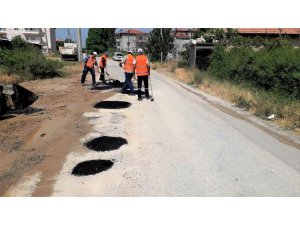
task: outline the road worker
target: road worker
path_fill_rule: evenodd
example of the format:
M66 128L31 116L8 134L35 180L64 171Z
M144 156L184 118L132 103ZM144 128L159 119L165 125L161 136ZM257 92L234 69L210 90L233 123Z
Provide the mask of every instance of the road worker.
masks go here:
M122 88L122 91L120 92L124 93L125 92L127 88L129 88L131 92L131 95L135 95L134 89L132 81L132 77L134 76L135 68L136 61L134 56L132 54L132 50L128 50L127 53L127 55L122 58L121 63L121 67L123 64L123 67L125 75L125 82Z
M144 83L145 93L147 99L149 99L148 79L148 78L150 74L150 67L149 62L147 56L143 54L143 49L139 48L138 51L138 56L136 56L136 62L135 73L137 77L138 81L138 99L139 101L142 100L141 95L141 91L142 83Z
M101 72L100 71L100 76L99 80L104 82L105 80L105 74L104 69L106 69L107 63L107 55L108 55L106 51L100 58L99 61L99 65Z
M87 73L89 72L91 73L93 85L96 85L95 70L94 66L98 67L97 61L96 60L97 52L93 52L91 55L87 56L83 59L84 63L84 68L82 74L81 80L81 84L82 86L84 85Z

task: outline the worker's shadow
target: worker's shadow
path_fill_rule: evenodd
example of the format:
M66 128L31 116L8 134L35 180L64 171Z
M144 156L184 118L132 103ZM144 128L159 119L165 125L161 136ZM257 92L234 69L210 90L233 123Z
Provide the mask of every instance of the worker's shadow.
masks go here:
M131 94L131 91L128 89L127 89L121 94ZM134 91L136 95L138 94L138 90L136 90ZM142 93L140 94L145 95L145 92L143 91L140 92Z
M118 87L111 85L98 85L100 86L96 85L98 86L92 87L91 86L90 90L100 90L100 91L104 90L108 90L117 88L121 88L119 87Z

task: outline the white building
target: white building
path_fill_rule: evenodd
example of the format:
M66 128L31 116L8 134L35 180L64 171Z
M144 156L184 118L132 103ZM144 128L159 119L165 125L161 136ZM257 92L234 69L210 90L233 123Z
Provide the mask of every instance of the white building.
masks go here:
M185 47L185 43L187 43L191 40L192 36L192 29L186 28L176 28L173 30L174 40L174 48L173 52L174 56L176 59L180 59L180 58L182 54L186 49Z
M0 28L0 39L6 39L10 41L11 40L16 36L21 36L22 39L30 43L34 44L41 45L44 53L48 53L48 49L51 53L56 51L56 41L55 28Z
M129 49L134 50L132 51L137 51L138 48L145 48L147 42L148 34L143 32L139 30L133 29L121 29L116 35L116 48L120 51L125 51Z

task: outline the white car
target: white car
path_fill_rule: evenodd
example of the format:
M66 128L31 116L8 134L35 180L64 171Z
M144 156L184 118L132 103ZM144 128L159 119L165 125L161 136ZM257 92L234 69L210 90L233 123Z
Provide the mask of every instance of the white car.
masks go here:
M120 52L115 52L113 58L113 60L117 61L121 61L123 57L123 54Z

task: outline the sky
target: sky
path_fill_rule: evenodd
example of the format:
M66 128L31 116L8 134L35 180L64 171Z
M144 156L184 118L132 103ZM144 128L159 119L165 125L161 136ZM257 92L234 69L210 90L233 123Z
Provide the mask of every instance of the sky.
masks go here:
M59 39L66 40L64 39L68 37L68 28L57 28L56 31L56 39ZM81 28L82 42L84 48L85 46L85 41L88 35L88 28ZM70 28L70 33L71 39L76 40L77 40L77 33L76 28ZM149 32L153 29L149 28L134 28L140 30L144 32ZM121 29L119 28L117 28L117 31Z

